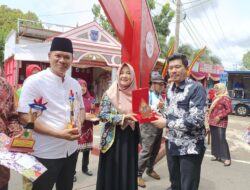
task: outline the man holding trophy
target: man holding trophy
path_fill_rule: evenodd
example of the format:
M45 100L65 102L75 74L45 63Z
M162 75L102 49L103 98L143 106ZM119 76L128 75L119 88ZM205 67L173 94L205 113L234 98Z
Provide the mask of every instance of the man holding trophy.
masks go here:
M57 190L71 190L73 187L73 179L77 157L77 140L80 136L78 128L83 121L85 116L84 107L81 88L78 82L70 76L66 75L66 73L73 61L73 50L72 43L69 39L57 37L53 39L48 57L50 62L50 68L40 72L37 74L29 77L24 84L22 93L19 102L18 110L21 122L26 126L29 121L29 104L35 99L42 96L44 101L49 103L46 104L47 110L37 118L36 118L34 122L33 137L35 141L34 150L33 154L48 170L33 183L33 190L52 190L55 183Z

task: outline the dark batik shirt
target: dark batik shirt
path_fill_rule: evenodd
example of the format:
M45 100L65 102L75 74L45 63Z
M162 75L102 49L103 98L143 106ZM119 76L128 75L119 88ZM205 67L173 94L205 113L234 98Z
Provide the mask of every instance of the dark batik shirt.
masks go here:
M199 154L205 150L204 140L205 138L205 129L204 122L205 118L206 98L206 94L205 90L200 83L194 81L188 78L182 82L179 87L173 85L173 87L168 90L166 108L167 126L169 129L169 138L168 153L171 155L180 155L195 154Z

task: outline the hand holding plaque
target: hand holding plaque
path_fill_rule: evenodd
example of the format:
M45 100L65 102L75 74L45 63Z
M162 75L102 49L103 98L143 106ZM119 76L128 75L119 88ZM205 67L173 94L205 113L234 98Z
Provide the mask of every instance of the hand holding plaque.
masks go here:
M35 143L35 141L32 137L32 134L31 129L34 129L34 123L37 118L41 115L43 111L47 109L45 105L47 104L47 102L43 103L42 101L42 97L38 98L40 99L34 99L34 103L29 104L30 109L28 115L28 123L24 126L24 130L22 134L16 137L12 138L10 143L8 146L9 151L22 152L33 152L33 147ZM32 111L33 109L37 111L38 112L34 112Z

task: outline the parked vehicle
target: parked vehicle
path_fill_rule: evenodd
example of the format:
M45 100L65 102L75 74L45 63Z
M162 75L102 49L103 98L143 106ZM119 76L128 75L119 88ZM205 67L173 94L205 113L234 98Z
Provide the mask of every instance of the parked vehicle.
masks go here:
M241 116L246 116L250 114L250 71L227 71L228 73L228 80L227 85L229 92L229 94L232 99L232 107L235 114Z
M237 116L238 115L241 116L245 116L249 115L250 111L250 100L248 99L242 99L236 98L232 98L232 104L233 110Z

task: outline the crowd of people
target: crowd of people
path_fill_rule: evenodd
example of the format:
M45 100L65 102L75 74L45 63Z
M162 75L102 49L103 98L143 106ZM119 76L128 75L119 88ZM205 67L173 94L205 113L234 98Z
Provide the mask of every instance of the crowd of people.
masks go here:
M166 189L171 190L198 190L200 181L201 165L206 150L205 139L207 132L205 126L205 121L207 117L211 136L213 161L223 161L224 166L231 166L231 161L229 148L226 138L226 130L228 122L228 116L231 112L231 101L224 84L219 83L214 86L215 93L210 107L207 112L207 97L205 89L200 83L189 78L187 73L188 67L188 61L186 55L176 53L168 58L168 73L170 78L168 86L159 72L152 72L149 93L149 105L156 114L156 120L141 124L137 120L132 110L132 91L137 89L134 68L128 63L123 63L117 71L116 79L104 94L101 100L98 115L100 121L99 125L102 129L100 144L100 152L96 186L96 190L137 190L139 186L145 188L146 186L143 176L144 171L151 177L157 180L161 179L160 175L154 170L155 161L161 146L163 130L165 128L167 132L166 137L166 148L167 164L171 186ZM47 171L43 174L33 183L26 179L24 181L24 190L52 190L55 184L57 190L73 190L73 181L76 181L76 166L78 155L82 151L82 172L88 176L93 175L88 166L90 152L93 147L93 122L92 105L95 100L88 90L88 83L82 79L77 80L65 74L73 62L73 48L70 39L55 37L52 42L49 54L50 67L44 70L35 65L28 67L27 78L18 93L19 99L17 109L14 102L14 92L12 88L2 76L0 80L0 131L12 137L23 132L22 127L28 123L29 104L36 98L42 97L48 102L46 111L34 121L33 137L36 141L32 155L47 168ZM9 170L0 165L0 190L8 190ZM69 92L74 93L74 110L69 104ZM68 127L71 120L73 116L72 126ZM167 93L163 93L167 85ZM137 147L141 147L140 152ZM73 110L74 114L70 114Z

